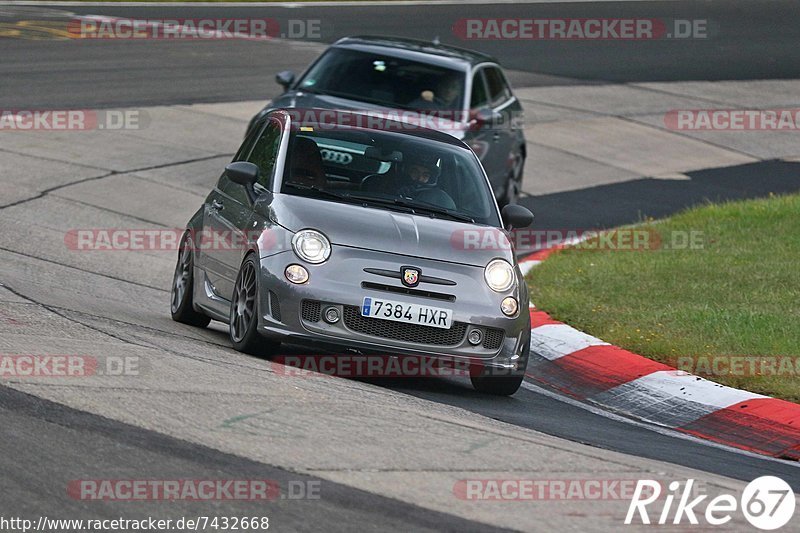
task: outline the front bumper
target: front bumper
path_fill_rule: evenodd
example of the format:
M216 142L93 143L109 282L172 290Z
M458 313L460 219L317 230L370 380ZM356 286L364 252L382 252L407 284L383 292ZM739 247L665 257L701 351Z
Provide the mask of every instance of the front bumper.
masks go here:
M524 287L516 286L507 293L499 294L488 288L483 280L483 268L334 245L331 258L320 266L301 263L292 252L282 252L261 259L261 287L259 317L259 331L266 337L329 351L338 351L347 353L412 355L478 362L484 366L516 371L527 364L524 347L529 337L528 296ZM421 304L452 309L454 324L449 330L425 326L361 317L359 310L365 296L381 297L400 302ZM397 272L405 265L412 265L421 269L424 275L455 281L451 286L421 282L418 289L430 293L426 295L386 292L393 288L404 289L400 280L365 272L364 268ZM301 285L291 284L284 276L284 269L291 264L302 264L309 272L309 281ZM511 319L500 312L500 301L509 294L517 297L521 311ZM339 312L340 319L331 325L322 317L328 307L335 307ZM475 346L466 337L473 328L482 331L482 341Z

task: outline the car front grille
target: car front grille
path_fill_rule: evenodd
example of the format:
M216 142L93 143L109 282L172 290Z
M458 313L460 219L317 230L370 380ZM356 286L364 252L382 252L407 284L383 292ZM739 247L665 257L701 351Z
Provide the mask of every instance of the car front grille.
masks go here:
M484 348L487 349L495 350L499 348L504 340L505 334L504 330L496 328L486 328L485 333L483 345Z
M353 306L344 306L344 324L352 331L371 336L429 345L446 346L452 346L461 343L467 330L467 324L455 321L450 329L446 329L414 324L410 324L361 316L359 307Z
M280 304L278 299L277 294L272 291L269 291L270 309L270 314L276 321L280 322L281 320Z
M435 346L455 346L462 342L468 329L468 324L461 322L454 322L450 329L437 328L429 326L414 324L410 324L361 316L360 307L344 305L343 321L345 326L352 331L366 335L382 338ZM505 337L504 329L494 328L479 328L484 332L483 348L489 350L496 350L500 348ZM311 322L320 322L322 302L310 300L303 300L301 307L301 316L304 321Z
M320 318L321 304L319 301L303 300L301 308L301 315L303 320L310 322L319 322Z

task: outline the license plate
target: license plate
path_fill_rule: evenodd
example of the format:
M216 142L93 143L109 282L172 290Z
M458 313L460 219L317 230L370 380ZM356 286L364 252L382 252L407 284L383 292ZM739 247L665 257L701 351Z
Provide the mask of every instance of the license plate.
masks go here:
M423 325L445 329L449 329L452 325L453 311L448 309L410 303L399 302L369 297L364 297L361 309L361 316L407 323Z

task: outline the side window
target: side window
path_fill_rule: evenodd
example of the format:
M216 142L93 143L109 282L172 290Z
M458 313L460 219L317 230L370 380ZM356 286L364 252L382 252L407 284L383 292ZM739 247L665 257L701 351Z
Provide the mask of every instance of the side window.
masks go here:
M257 184L265 189L269 190L271 186L275 163L278 155L281 137L281 128L279 123L275 120L271 120L261 134L254 146L247 160L253 163L259 167L259 176Z
M501 104L511 97L511 92L503 76L503 75L497 67L490 67L485 69L486 78L489 91L489 96L493 107Z
M230 180L223 174L218 181L217 188L225 194L244 205L249 205L251 202L244 187Z
M245 161L247 156L250 152L256 140L258 139L260 130L263 128L263 121L258 121L248 133L243 143L234 157L232 161Z
M483 70L479 70L474 74L471 93L470 109L478 109L488 105L488 100L484 81Z

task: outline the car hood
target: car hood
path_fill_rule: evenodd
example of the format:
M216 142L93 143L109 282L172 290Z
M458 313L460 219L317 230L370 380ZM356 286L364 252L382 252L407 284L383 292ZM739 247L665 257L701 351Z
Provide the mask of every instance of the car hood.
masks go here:
M282 194L275 194L270 210L273 221L292 232L308 228L315 229L325 234L334 245L347 246L481 267L485 266L492 259L502 257L513 264L514 258L505 233L499 228L439 219L376 208Z
M408 123L417 126L425 127L448 134L461 140L464 136L467 125L457 120L452 120L444 116L438 116L399 109L344 98L298 91L293 91L283 95L269 106L272 108L295 108L305 110L319 109L353 111ZM454 114L453 118L457 118Z

